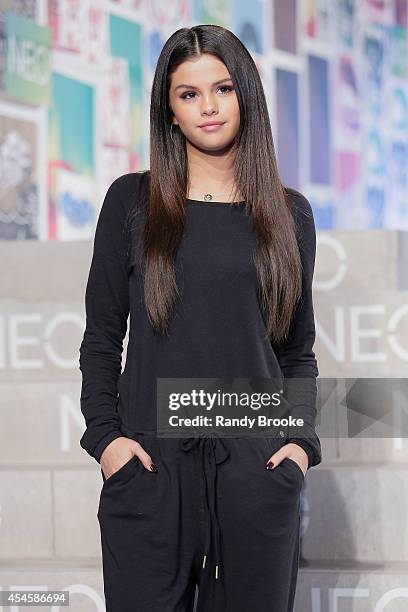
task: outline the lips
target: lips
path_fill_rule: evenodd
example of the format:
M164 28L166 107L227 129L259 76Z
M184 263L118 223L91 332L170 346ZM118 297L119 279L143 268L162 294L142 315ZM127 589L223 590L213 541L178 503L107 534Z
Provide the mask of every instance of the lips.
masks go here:
M219 131L217 130L221 129L224 124L225 123L212 123L210 124L204 124L201 126L199 126L203 131L208 132Z
M219 125L221 125L225 122L208 122L203 124L202 124L198 127L207 127Z

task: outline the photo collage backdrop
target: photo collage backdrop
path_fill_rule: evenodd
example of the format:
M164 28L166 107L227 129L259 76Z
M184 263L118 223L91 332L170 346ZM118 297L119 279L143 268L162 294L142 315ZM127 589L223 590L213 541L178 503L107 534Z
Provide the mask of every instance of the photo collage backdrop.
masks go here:
M266 92L276 151L284 184L302 191L312 204L317 229L408 229L408 115L407 42L408 0L150 0L19 0L0 0L1 65L0 86L0 240L92 240L99 210L108 186L120 175L149 167L149 108L151 84L157 59L165 40L177 29L203 23L214 23L231 29L249 49L259 70Z

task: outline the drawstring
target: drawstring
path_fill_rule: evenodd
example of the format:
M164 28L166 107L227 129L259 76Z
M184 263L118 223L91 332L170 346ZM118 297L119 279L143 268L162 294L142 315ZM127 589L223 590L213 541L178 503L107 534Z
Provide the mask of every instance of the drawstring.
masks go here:
M205 569L210 551L211 543L211 539L213 541L215 554L215 571L214 576L216 580L219 578L221 561L221 546L220 542L221 534L216 509L216 487L217 465L223 462L230 456L230 452L226 445L222 439L206 436L203 437L187 438L183 440L181 446L183 450L187 452L197 446L199 451L204 474L205 486L205 499L208 511L207 516L207 520L205 545L202 566Z

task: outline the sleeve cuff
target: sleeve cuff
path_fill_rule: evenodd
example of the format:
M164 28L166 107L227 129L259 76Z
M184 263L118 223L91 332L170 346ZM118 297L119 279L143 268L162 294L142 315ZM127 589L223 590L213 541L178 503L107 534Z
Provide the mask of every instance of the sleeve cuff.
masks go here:
M95 458L98 463L100 463L101 456L106 447L115 439L124 435L121 431L115 430L106 435L102 439L97 445L93 453L93 457Z
M308 456L308 469L310 468L313 463L314 454L313 450L311 446L308 442L303 439L299 438L290 438L292 439L288 439L288 443L294 443L298 445L302 448L304 449Z

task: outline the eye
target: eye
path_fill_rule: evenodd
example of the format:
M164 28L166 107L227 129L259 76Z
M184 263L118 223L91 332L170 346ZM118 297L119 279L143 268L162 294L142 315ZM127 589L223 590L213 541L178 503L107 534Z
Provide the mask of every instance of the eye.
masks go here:
M231 86L221 86L220 89L226 89L228 93L229 92L233 90L233 87Z
M194 96L196 92L192 91L188 91L186 92L180 96L182 100L183 99L189 100L194 98L188 97L191 93ZM230 92L233 91L233 87L231 86L223 85L225 86L221 86L217 89L227 90L226 92L221 95L225 95Z
M182 95L180 96L182 100L183 99L192 99L187 97L189 94L195 94L195 92L191 91L187 91L189 92L186 92Z

